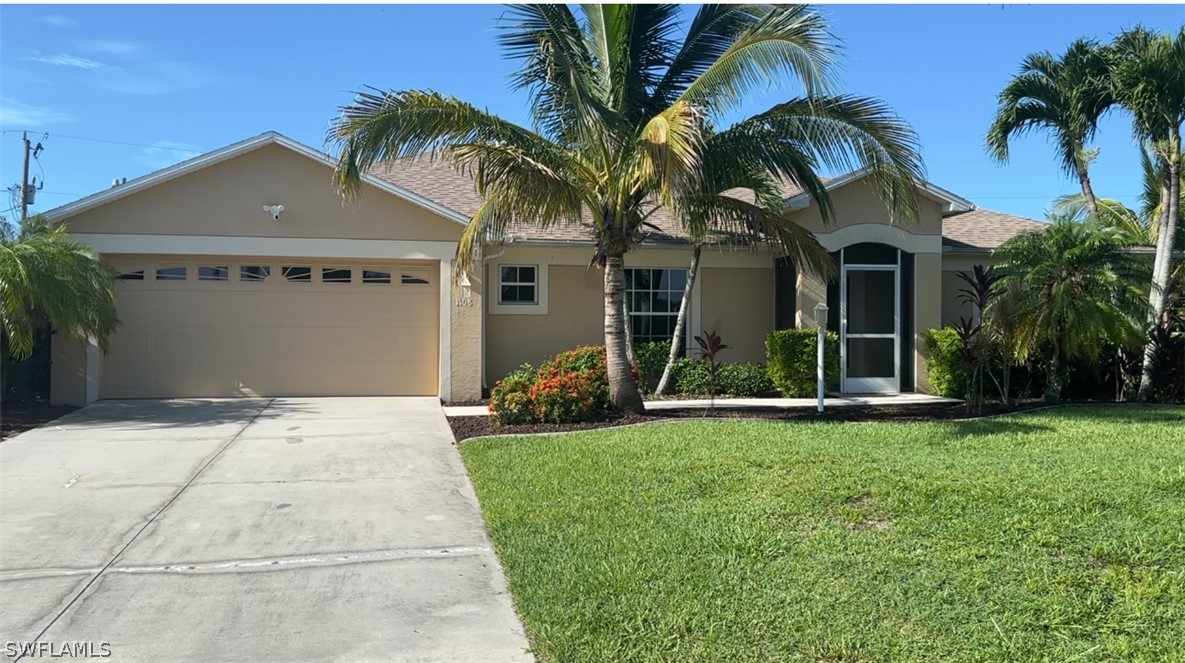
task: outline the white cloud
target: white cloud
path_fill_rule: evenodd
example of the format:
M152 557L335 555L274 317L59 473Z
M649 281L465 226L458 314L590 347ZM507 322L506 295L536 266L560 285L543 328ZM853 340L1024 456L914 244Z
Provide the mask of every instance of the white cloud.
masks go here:
M120 56L128 56L138 54L142 49L141 44L135 41L117 40L88 40L79 42L78 49L86 52Z
M42 23L55 27L62 28L70 28L76 26L77 22L72 18L59 14L51 14L41 16L37 19Z
M53 55L47 55L37 54L22 58L23 61L34 62L52 65L76 68L88 70L96 70L110 68L106 64L93 60L63 53Z
M150 147L143 148L139 156L142 163L150 168L157 169L164 168L197 156L201 154L199 148L188 143L169 141L157 141Z
M75 118L70 114L47 107L34 106L10 100L0 101L0 125L18 128L35 128L53 124L73 122Z

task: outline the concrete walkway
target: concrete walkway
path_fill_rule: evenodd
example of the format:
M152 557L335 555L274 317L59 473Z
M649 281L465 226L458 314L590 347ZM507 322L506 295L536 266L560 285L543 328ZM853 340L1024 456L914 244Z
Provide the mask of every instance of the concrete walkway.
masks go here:
M112 661L532 661L477 504L438 401L426 397L250 400L101 402L0 445L0 641L28 641L108 643Z
M888 395L867 395L829 396L825 398L825 408L876 405L889 405L893 406L946 403L959 403L958 399L953 399L922 394L903 393ZM816 408L817 400L813 398L720 398L715 400L715 407L721 410L758 408L787 409ZM692 399L688 400L670 400L648 401L644 404L647 410L708 408L710 402L706 399ZM447 416L488 416L488 409L484 406L445 406L444 411Z

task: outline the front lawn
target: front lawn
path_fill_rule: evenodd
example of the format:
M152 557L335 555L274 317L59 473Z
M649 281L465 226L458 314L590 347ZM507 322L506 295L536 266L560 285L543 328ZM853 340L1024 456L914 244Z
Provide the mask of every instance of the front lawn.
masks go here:
M976 422L911 424L881 423L685 422L548 437L483 439L460 446L521 614L540 661L721 661L1185 660L1185 407L1076 407Z

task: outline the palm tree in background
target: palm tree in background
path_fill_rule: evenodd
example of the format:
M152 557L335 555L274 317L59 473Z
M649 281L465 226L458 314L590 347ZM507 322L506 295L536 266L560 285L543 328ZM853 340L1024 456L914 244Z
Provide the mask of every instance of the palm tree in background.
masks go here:
M1020 70L999 94L996 116L988 132L986 142L989 153L1000 162L1008 162L1010 141L1033 131L1046 131L1055 146L1059 164L1066 173L1076 176L1080 184L1087 208L1092 215L1097 211L1095 197L1089 174L1089 166L1097 152L1088 149L1087 144L1095 135L1099 120L1114 103L1108 50L1091 39L1079 39L1071 43L1061 58L1045 52L1031 54L1023 60Z
M460 271L479 265L482 246L500 241L511 224L585 226L595 246L590 263L604 269L604 328L612 406L622 411L642 411L642 401L627 363L623 306L625 257L647 232L649 216L662 207L698 242L716 231L750 247L763 242L803 260L808 270L820 254L809 235L784 218L780 183L793 183L813 197L829 220L831 207L818 170L869 168L875 185L892 210L907 219L916 214L915 182L923 176L916 136L885 104L871 99L834 94L836 46L823 19L808 6L704 5L684 26L679 5L585 5L577 11L562 5L509 6L500 42L508 57L521 65L512 77L513 87L529 92L533 127L518 126L461 100L429 91L362 91L341 112L327 139L339 147L337 181L347 197L357 190L362 173L382 161L411 156L439 159L472 176L482 203L459 242L457 264ZM725 125L751 90L786 82L799 85L802 94L756 115Z
M1153 327L1163 323L1170 294L1170 283L1173 275L1172 258L1181 211L1181 169L1182 153L1181 130L1185 117L1185 27L1174 35L1156 33L1138 26L1119 35L1113 43L1114 83L1117 100L1133 116L1133 130L1137 139L1149 146L1157 164L1156 170L1161 176L1159 200L1158 233L1148 305L1148 319ZM1146 400L1151 394L1156 360L1155 344L1148 342L1145 347L1139 397ZM1146 177L1146 199L1148 186Z
M113 276L89 247L70 236L64 225L53 227L39 216L25 221L18 230L5 224L0 235L0 320L3 324L4 358L25 359L33 353L35 336L38 328L48 323L57 331L81 339L94 337L105 351L108 339L118 324Z
M1047 371L1046 400L1059 400L1065 379L1067 362L1077 358L1097 359L1104 345L1110 342L1122 347L1138 347L1140 342L1140 316L1146 300L1140 286L1145 272L1120 231L1100 225L1095 220L1079 221L1065 217L1053 217L1048 227L1016 236L999 247L995 253L1000 259L999 270L1005 274L1004 287L1017 293L1012 305L1012 351L1022 364L1034 355L1042 359Z

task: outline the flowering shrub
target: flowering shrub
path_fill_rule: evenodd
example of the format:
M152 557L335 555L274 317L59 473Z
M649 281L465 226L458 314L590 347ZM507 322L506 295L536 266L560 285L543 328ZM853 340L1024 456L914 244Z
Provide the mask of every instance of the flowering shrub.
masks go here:
M530 396L537 420L550 423L566 423L596 419L605 413L608 402L608 390L602 377L590 370L572 373L559 373L546 377L541 374L530 390Z
M609 408L609 391L606 354L604 346L581 346L561 353L544 361L536 372L528 363L497 383L492 391L489 407L494 422L500 425L537 422L562 423L591 420L603 416ZM637 370L633 369L633 378L638 381Z
M536 370L529 364L524 364L495 384L488 405L491 417L495 423L501 425L531 423L535 421L532 398L530 393L536 379Z

